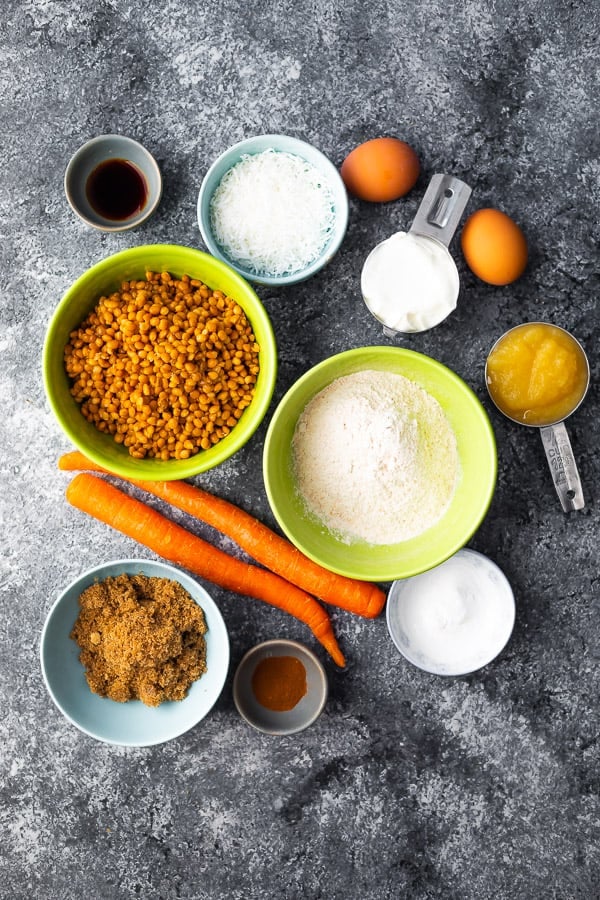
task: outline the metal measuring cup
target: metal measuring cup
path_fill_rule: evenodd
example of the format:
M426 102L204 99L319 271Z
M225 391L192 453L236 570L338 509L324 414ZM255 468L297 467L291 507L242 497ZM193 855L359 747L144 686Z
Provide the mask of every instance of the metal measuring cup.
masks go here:
M473 190L466 183L451 175L445 174L434 174L431 179L409 230L411 234L433 240L438 248L443 249L448 274L455 285L454 310L459 292L459 279L457 267L448 249ZM400 334L430 329L415 328L410 331L400 331L391 327L382 320L371 307L363 289L363 298L372 315L382 324L384 333L390 338ZM370 260L384 242L380 242L371 252L364 263L363 274ZM441 322L442 318L429 327L433 327Z
M539 429L544 449L557 493L564 511L568 512L582 509L585 505L581 482L564 420L574 413L582 403L588 391L590 380L590 370L588 357L579 341L569 331L553 324L552 327L561 331L569 337L578 348L585 363L587 375L585 387L580 398L565 416L557 420L541 424L530 424L513 417L498 405L492 393L488 376L488 361L497 346L508 334L524 326L519 325L508 330L495 342L488 355L485 368L485 381L490 398L498 410L511 421L526 427ZM525 325L548 325L552 323L532 322Z

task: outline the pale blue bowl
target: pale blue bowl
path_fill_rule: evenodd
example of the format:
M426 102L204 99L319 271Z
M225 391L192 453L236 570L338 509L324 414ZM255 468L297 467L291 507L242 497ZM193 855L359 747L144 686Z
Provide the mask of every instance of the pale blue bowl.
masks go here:
M42 672L46 686L56 706L71 723L90 736L110 744L141 747L159 744L179 736L199 723L209 712L222 692L228 670L230 653L228 635L223 618L215 603L201 585L183 571L157 561L128 559L106 563L87 571L69 585L58 598L50 611L43 629L40 649ZM178 702L166 702L154 709L139 701L117 702L92 693L87 683L83 667L79 661L79 647L69 636L79 612L78 599L82 592L94 583L124 573L168 578L179 582L203 609L208 629L206 634L207 672L192 685L185 699Z
M216 159L206 173L200 189L197 206L198 223L204 241L209 252L229 265L250 282L272 286L283 286L304 281L321 269L331 260L338 250L345 235L348 222L348 199L345 186L338 171L325 155L312 145L301 140L281 134L266 134L244 140L233 145ZM330 237L321 254L306 268L290 274L277 276L265 272L259 274L241 265L234 259L228 256L213 236L210 219L210 205L212 197L225 173L247 155L257 154L268 149L294 154L301 157L318 169L328 181L334 199L335 223Z

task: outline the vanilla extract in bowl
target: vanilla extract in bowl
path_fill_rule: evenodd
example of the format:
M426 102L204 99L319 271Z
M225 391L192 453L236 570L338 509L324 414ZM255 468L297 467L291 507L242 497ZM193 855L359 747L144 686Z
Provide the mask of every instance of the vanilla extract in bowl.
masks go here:
M104 161L95 167L88 177L86 184L86 194L88 201L96 213L109 220L122 221L140 212L145 206L148 196L148 188L146 180L140 169L127 159L112 158Z

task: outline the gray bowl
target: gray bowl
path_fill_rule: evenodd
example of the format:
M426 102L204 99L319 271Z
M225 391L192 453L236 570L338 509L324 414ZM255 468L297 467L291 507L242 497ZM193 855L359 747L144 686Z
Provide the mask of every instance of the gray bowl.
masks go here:
M107 134L92 139L78 149L69 162L64 177L64 186L67 199L72 209L86 224L105 232L117 232L132 229L142 224L153 214L159 203L162 193L162 177L158 166L152 155L137 141L121 135ZM88 197L86 188L90 176L100 164L111 160L124 160L132 164L142 176L145 183L146 197L143 206L129 217L116 219L106 217L93 207Z
M264 733L274 735L289 735L302 731L315 722L324 709L328 694L328 685L325 670L315 654L303 645L295 641L283 639L273 639L260 644L248 651L242 659L235 673L233 685L233 698L239 713L253 728ZM294 656L302 662L306 670L307 692L292 710L282 712L270 710L259 703L252 690L252 677L257 666L264 658L279 656Z

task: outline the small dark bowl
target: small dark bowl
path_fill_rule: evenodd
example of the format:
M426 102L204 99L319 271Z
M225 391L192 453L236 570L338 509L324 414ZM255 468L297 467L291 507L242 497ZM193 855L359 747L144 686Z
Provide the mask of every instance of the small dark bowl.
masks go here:
M64 186L67 199L74 212L87 224L97 229L108 232L119 232L135 228L147 220L156 210L162 194L162 177L158 166L152 155L140 144L134 140L125 136L109 134L93 138L77 150L69 162L64 176ZM124 160L134 166L142 176L146 186L146 199L141 209L126 218L117 220L107 218L94 209L87 195L87 185L89 177L100 164L111 160Z
M248 651L242 659L236 671L233 684L233 698L239 713L253 728L264 733L274 735L290 735L304 730L315 722L324 709L328 694L328 684L325 670L315 654L303 645L295 641L283 639L273 639L260 644ZM254 694L252 687L252 677L257 666L265 657L294 656L302 662L306 670L307 692L292 710L282 712L270 710L259 703Z

